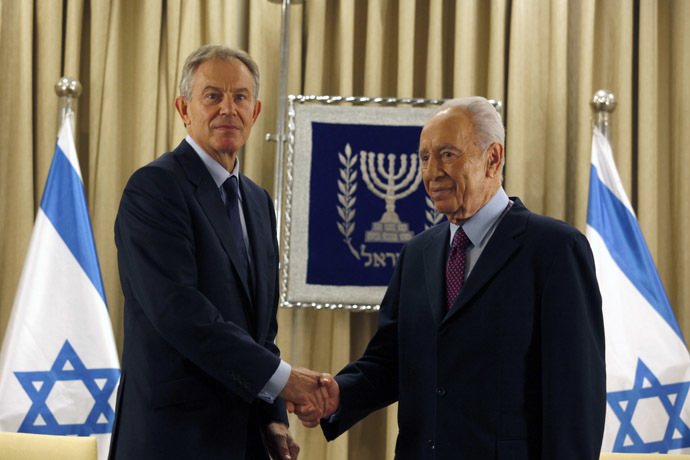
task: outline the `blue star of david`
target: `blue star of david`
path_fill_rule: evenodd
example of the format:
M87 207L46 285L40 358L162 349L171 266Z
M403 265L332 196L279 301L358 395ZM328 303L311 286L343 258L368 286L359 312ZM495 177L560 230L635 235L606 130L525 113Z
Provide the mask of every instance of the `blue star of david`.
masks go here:
M90 369L86 368L69 342L66 341L49 371L19 372L14 373L32 402L31 406L18 431L27 433L86 436L111 432L114 419L114 411L108 401L116 386L120 375L120 370L116 368ZM59 424L47 405L46 401L56 382L61 381L76 381L81 380L93 398L95 403L83 424ZM96 382L97 379L106 380L101 389ZM37 424L40 415L42 422ZM99 422L103 417L105 421ZM67 366L68 361L71 367Z
M681 382L664 385L660 383L658 379L639 358L633 389L608 393L607 398L609 404L618 418L621 424L614 443L613 451L631 453L666 453L670 450L690 447L690 430L680 417L690 386L690 382ZM632 419L639 400L649 398L658 398L669 416L663 439L645 443L637 432L632 423ZM627 437L633 444L624 445ZM677 395L675 401L671 401L670 395ZM643 388L645 380L651 385ZM676 432L682 436L673 438ZM623 407L623 403L627 401L627 406Z

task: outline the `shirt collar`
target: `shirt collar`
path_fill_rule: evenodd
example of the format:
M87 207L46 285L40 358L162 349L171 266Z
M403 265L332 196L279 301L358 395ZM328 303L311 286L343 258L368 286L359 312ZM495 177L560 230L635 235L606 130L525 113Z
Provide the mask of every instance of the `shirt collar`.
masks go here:
M492 199L488 202L476 213L465 222L462 227L470 240L475 247L479 246L491 228L503 213L510 202L509 198L501 186ZM452 239L456 231L460 226L450 223L450 241L452 246Z
M225 168L207 153L188 135L187 135L185 139L190 146L192 147L204 164L211 175L218 188L220 188L227 179L231 176L237 177L239 185L239 157L237 157L233 171L229 173Z

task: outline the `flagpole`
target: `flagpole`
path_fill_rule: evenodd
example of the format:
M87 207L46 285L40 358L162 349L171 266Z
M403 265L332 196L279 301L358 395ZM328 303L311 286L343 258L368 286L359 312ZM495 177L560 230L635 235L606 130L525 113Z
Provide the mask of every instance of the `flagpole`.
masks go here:
M611 142L610 121L610 115L615 109L617 103L614 94L608 90L601 89L594 93L593 100L589 103L594 112L593 123L594 127L599 128L609 142Z
M287 89L289 54L290 20L290 6L296 4L301 4L304 0L269 0L271 3L282 3L281 41L280 54L279 79L278 85L276 135L266 134L265 140L276 142L274 195L273 195L277 226L277 237L280 245L281 244L282 226L282 195L283 187L285 143L287 139L286 134Z
M593 111L592 153L586 235L592 249L602 301L606 346L607 411L601 452L684 454L690 453L690 431L686 423L690 418L690 401L687 397L690 386L690 358L687 347L627 194L617 170L610 142L610 113L615 109L615 99L611 93L603 90L596 93L591 104Z
M74 116L76 109L76 100L80 95L82 91L82 86L77 79L66 77L61 77L55 85L55 91L59 97L58 122L57 131L59 131L65 119L70 118L72 131L74 134L76 121Z
M106 460L115 419L113 404L120 376L120 366L105 294L72 130L77 99L82 89L78 81L64 78L54 86L60 99L58 119L61 124L55 146L55 151L35 220L30 242L0 354L0 432L18 432L44 435L94 436L97 440L98 459Z

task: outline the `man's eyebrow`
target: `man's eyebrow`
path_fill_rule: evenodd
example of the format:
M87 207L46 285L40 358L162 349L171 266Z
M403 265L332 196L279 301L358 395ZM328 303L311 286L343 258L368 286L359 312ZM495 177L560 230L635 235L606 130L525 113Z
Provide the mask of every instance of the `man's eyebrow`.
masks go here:
M220 87L218 87L211 85L206 85L208 86L204 87L202 91L206 91L211 90L220 92L224 92L223 91ZM251 93L250 89L245 87L241 87L232 90L233 92L238 93L242 92Z
M447 149L460 150L456 146L452 144L447 143L439 146L434 149L435 151L439 151ZM423 148L418 150L418 154L427 154L430 152L425 148Z

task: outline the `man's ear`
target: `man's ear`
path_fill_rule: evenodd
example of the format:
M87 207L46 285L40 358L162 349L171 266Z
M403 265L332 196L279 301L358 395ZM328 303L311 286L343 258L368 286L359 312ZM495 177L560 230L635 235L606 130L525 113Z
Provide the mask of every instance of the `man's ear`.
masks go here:
M257 100L254 107L253 116L252 115L253 120L252 123L254 123L258 117L260 113L261 109L261 101Z
M175 100L175 106L177 110L185 125L185 127L190 124L191 120L188 113L188 109L189 105L186 99L182 96L178 96Z
M504 150L503 146L499 143L495 142L487 149L486 155L487 177L495 177L500 175L500 170L503 159L504 154Z

